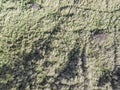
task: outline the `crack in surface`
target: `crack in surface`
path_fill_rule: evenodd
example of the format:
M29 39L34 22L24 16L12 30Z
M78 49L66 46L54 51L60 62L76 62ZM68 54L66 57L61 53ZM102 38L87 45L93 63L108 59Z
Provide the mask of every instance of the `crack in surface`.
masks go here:
M81 57L82 64L81 65L82 70L84 78L84 90L88 90L88 79L87 75L88 73L87 68L86 64L87 66L87 62L86 51L86 44L85 44L82 50Z

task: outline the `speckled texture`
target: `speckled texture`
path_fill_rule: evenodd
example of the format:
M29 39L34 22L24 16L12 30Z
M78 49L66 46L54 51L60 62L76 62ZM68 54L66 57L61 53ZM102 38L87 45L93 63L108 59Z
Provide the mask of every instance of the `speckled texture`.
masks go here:
M120 43L120 0L0 0L0 90L120 90Z

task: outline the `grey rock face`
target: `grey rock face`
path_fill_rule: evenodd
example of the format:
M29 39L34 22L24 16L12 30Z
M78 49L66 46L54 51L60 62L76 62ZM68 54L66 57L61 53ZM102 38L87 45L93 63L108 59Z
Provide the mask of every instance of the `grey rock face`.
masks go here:
M23 2L17 1L10 1L6 0L0 2L0 90L120 90L120 54L120 0L37 0L30 4L30 0L23 0ZM11 7L16 9L7 9Z

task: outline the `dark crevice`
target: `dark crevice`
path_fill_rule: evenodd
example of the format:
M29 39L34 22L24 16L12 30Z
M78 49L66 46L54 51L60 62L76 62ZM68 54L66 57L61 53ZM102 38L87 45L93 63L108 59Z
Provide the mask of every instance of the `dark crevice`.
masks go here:
M101 29L94 29L90 31L93 36L100 34L106 33L105 32L105 30Z
M120 90L120 65L117 65L118 58L117 54L118 50L117 41L118 43L117 38L117 32L116 27L114 27L115 31L114 29L114 69L112 71L108 70L105 70L102 75L103 76L99 76L101 77L99 78L97 86L100 87L104 87L102 86L106 85L106 83L110 82L112 87L112 90Z
M79 43L76 43L76 44L73 49L72 49L68 55L68 63L67 61L66 66L62 71L60 75L61 77L62 75L65 79L66 76L66 79L74 78L77 74L77 70L76 72L77 68L77 66L79 59L79 55L80 51L79 47Z
M111 82L110 80L112 88L114 90L120 90L120 66L115 66L117 67L113 70L115 71L112 71L112 72Z
M115 27L114 34L114 65L115 63L114 67L115 65L114 69L116 69L118 57L117 54L117 49L118 51L117 46L118 48L117 43L117 31Z
M105 70L107 71L104 71L102 75L99 79L97 86L100 87L111 81L111 72L109 70Z
M97 84L98 87L102 87L108 83L110 82L112 87L112 90L120 90L120 66L117 66L116 69L115 69L112 71L107 70L103 72L102 76L100 76L100 77Z
M65 9L72 7L67 5L66 6L60 7L60 11L64 10Z
M84 78L84 90L88 90L88 80L87 75L88 73L87 68L86 64L87 66L87 62L86 51L86 44L85 44L82 50L81 57L81 62L82 62L81 66Z
M78 4L80 0L74 0L74 4Z
M87 69L86 66L86 46L85 44L82 50L81 57L82 64L81 67L83 71L83 73L85 73Z
M76 43L73 48L68 55L68 62L67 60L66 65L61 71L57 72L60 74L55 78L55 80L51 85L51 89L54 90L53 86L54 87L55 86L57 90L61 90L62 87L66 86L66 85L62 84L61 81L62 79L66 79L68 81L72 78L73 78L78 75L77 68L78 66L77 65L80 59L79 57L80 51L80 44L77 42L80 40L77 40ZM70 85L67 85L68 86L66 87L70 87ZM57 85L56 83L57 81Z
M62 15L68 18L74 16L74 13L69 13L66 15Z

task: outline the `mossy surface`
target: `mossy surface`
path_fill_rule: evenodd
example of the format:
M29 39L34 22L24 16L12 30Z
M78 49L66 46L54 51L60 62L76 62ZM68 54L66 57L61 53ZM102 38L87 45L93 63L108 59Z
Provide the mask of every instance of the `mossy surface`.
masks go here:
M3 90L120 90L120 75L119 70L120 60L120 35L120 0L0 0L0 89Z

